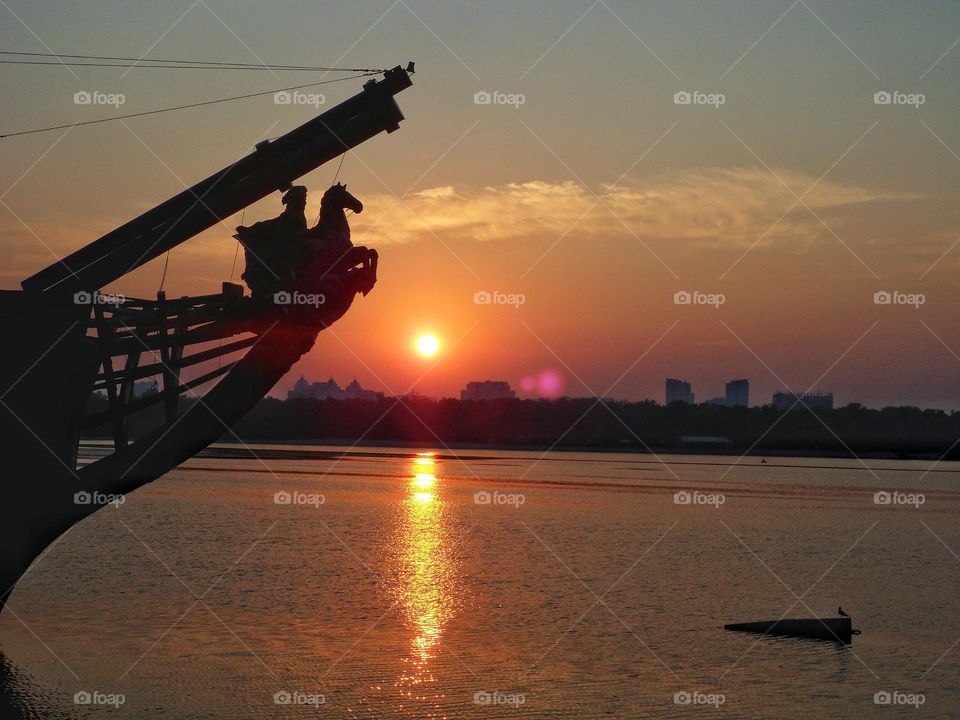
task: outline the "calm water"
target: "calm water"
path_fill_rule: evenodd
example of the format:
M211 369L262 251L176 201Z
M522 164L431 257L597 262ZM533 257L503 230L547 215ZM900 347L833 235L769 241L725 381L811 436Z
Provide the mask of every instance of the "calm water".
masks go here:
M732 458L615 455L538 453L479 451L452 456L383 449L339 455L333 448L299 448L299 456L266 459L202 457L128 497L122 508L107 507L69 532L23 579L0 618L0 680L25 716L48 718L331 718L958 717L960 708L960 622L957 598L960 576L960 463L890 462L791 459L749 460L735 468ZM824 642L756 637L723 631L726 622L833 614L841 603L863 632L850 647ZM877 505L873 494L880 489L923 494L924 505ZM874 694L900 691L897 701L924 700L921 706L878 707ZM124 697L120 707L75 704L78 691L105 703ZM678 490L701 493L688 505L673 501Z

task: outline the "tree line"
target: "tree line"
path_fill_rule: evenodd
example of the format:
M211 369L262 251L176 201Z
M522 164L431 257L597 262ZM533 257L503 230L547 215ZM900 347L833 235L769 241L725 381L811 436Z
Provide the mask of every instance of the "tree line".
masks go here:
M840 453L850 452L937 453L960 459L960 450L953 445L960 437L960 413L906 406L871 409L855 403L832 410L813 410L799 406L783 411L772 406L736 407L674 403L666 407L652 401L631 402L589 398L565 398L551 401L516 399L482 401L412 397L371 400L302 399L280 400L267 397L236 425L234 432L245 441L355 441L469 444L639 449L706 446L734 450L779 450ZM159 404L130 417L130 437L137 437L164 422ZM91 437L110 437L109 424L87 433ZM107 399L94 396L87 412L95 412ZM719 446L714 440L699 441L694 438L723 438L730 441ZM194 399L181 398L181 410ZM229 432L223 439L236 439Z

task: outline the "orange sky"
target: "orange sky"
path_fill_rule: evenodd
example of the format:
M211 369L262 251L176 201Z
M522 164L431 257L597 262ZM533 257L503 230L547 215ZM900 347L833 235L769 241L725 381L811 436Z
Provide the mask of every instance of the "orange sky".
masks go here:
M299 374L395 392L455 395L468 379L504 379L514 384L548 370L562 377L567 394L661 399L665 376L689 379L700 401L721 393L727 379L750 377L753 403L767 401L775 388L834 391L838 402L958 407L960 334L955 318L960 230L959 49L948 53L960 17L955 5L933 3L917 18L901 6L861 3L790 10L773 3L598 5L563 3L507 9L411 2L408 6L368 3L321 12L302 6L277 15L218 3L191 11L165 34L180 12L151 7L125 36L110 30L132 23L125 5L53 14L27 3L17 4L0 33L5 48L43 51L33 33L56 50L140 55L156 40L151 56L370 66L418 61L414 87L397 97L407 117L399 132L378 137L347 156L340 177L365 204L365 214L352 218L355 243L378 247L381 257L380 284L338 323L275 391L280 396ZM263 136L275 137L312 117L318 108L277 106L267 99L2 141L2 287L16 288L20 279L243 155ZM10 102L3 115L3 132L115 113L114 108L77 108L69 99L82 89L124 92L128 112L310 81L299 77L174 76L163 71L67 70L0 67ZM209 293L230 277L239 215L171 252L166 288L172 295ZM118 282L114 291L150 296L158 287L162 258ZM411 352L411 340L425 329L437 333L446 347L434 364ZM887 89L926 94L920 107L876 105L873 93ZM725 94L720 108L674 104L674 93L690 90ZM473 93L486 90L525 94L521 107L476 105ZM878 290L924 294L921 307L874 304ZM328 165L303 179L312 192L310 215L336 169ZM524 295L520 307L475 304L474 294L485 291ZM720 307L674 304L678 291L723 295ZM279 195L246 210L245 224L277 214ZM357 91L360 80L325 86L327 107Z

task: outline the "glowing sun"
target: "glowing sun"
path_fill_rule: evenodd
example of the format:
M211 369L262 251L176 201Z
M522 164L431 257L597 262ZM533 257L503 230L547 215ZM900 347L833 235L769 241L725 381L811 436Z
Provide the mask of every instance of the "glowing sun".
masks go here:
M416 352L424 357L432 357L436 355L440 348L440 341L435 335L427 333L417 337L415 343Z

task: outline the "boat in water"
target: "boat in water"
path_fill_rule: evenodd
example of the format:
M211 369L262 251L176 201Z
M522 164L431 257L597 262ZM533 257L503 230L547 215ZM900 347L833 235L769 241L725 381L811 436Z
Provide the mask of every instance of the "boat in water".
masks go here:
M852 628L852 621L850 617L837 617L835 618L817 618L785 619L729 624L724 625L724 630L752 633L768 636L805 638L832 641L850 645L853 636L861 632Z

